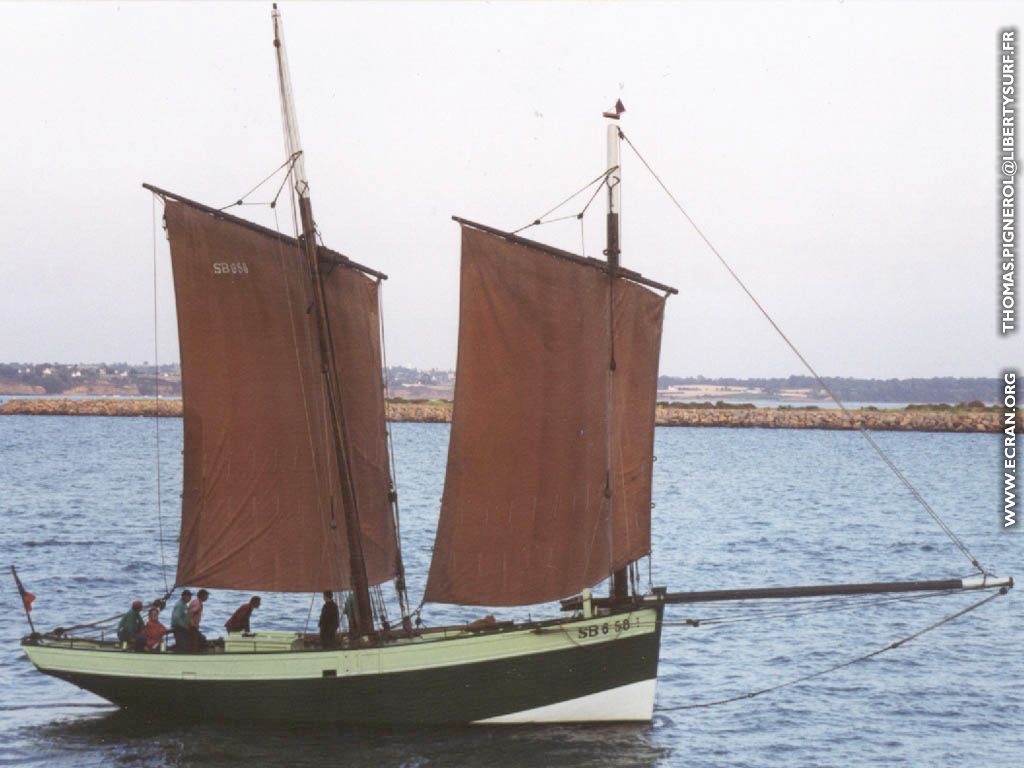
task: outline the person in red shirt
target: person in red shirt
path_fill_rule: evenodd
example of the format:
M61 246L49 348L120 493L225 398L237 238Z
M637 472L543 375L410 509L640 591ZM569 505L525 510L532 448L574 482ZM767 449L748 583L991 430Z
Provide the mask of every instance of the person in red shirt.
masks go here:
M228 632L238 632L251 633L250 623L252 612L260 606L261 600L259 596L253 596L249 601L238 608L227 621L224 626Z
M145 651L154 651L158 650L163 638L169 631L166 627L159 622L159 609L156 607L151 607L148 613L148 620L141 633L145 643Z

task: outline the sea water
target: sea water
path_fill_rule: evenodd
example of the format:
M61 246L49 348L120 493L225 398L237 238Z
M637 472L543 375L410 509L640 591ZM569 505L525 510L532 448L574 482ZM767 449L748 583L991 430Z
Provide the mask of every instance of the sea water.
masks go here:
M878 597L833 601L688 605L667 608L655 715L652 724L492 728L366 728L150 721L103 705L96 697L35 671L18 646L28 627L13 582L4 572L0 594L0 765L93 766L431 765L476 766L1024 766L1024 736L1018 722L1024 699L1019 643L1024 631L1019 595L1012 592L899 648L768 694L715 706L692 708L794 680L883 648L980 599L980 593L884 602ZM641 580L676 591L760 586L956 577L969 574L973 568L856 432L671 428L656 431L652 562L641 564ZM38 596L32 616L42 629L109 616L163 592L164 572L174 579L181 480L181 423L178 419L0 416L0 564L16 563L26 587ZM1002 575L1022 572L1018 536L1000 528L999 436L975 434L877 433L875 438L986 567ZM422 595L442 492L448 425L393 424L404 554L413 601ZM310 622L310 595L265 595L253 625L264 628L301 628ZM203 616L210 635L248 595L215 590ZM429 624L478 618L478 609L425 606L422 617ZM499 617L551 616L550 605L503 612ZM156 452L159 433L161 500L158 514Z

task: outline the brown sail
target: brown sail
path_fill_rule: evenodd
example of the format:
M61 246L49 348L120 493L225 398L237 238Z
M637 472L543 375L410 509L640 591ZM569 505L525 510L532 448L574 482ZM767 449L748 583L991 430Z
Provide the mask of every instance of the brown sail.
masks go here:
M399 551L389 495L392 488L387 440L382 357L380 343L379 283L361 272L332 262L323 266L326 306L331 328L346 425L345 436L358 506L362 544L369 583L376 584L395 577L399 570Z
M177 305L185 419L184 472L177 584L269 591L307 591L348 588L350 580L336 457L331 438L328 404L314 322L309 313L313 293L308 267L295 241L230 217L169 200L165 207ZM341 261L324 281L346 411L358 415L348 429L360 524L372 546L365 547L369 582L382 582L396 574L397 548L389 503L383 401L380 395L380 358L376 284Z
M425 597L427 601L494 606L532 604L564 597L596 583L650 551L650 487L657 371L664 297L628 279L612 277L595 263L465 225L462 235L459 349L454 412L442 509Z

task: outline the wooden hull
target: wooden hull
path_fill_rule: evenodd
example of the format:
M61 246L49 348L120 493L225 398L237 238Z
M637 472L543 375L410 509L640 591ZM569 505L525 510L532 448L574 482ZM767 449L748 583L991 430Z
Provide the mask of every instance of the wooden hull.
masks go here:
M397 724L646 721L652 717L660 640L660 609L643 609L627 613L473 634L461 632L357 650L286 650L265 652L239 649L205 654L137 653L107 648L70 646L66 641L25 641L25 652L40 670L92 692L124 708L153 716L194 719Z

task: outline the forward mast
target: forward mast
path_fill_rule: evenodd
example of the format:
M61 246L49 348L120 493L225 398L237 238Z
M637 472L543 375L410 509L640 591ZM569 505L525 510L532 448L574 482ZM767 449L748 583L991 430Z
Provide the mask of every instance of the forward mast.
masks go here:
M352 595L351 632L354 639L369 635L374 629L357 503L347 445L346 425L334 355L334 347L327 311L308 181L306 176L280 14L275 3L272 12L282 116L287 155L292 164L294 188L302 230L300 239L308 261L313 287L318 344L323 365L322 373L327 390L332 434L339 475L346 540L348 546Z

